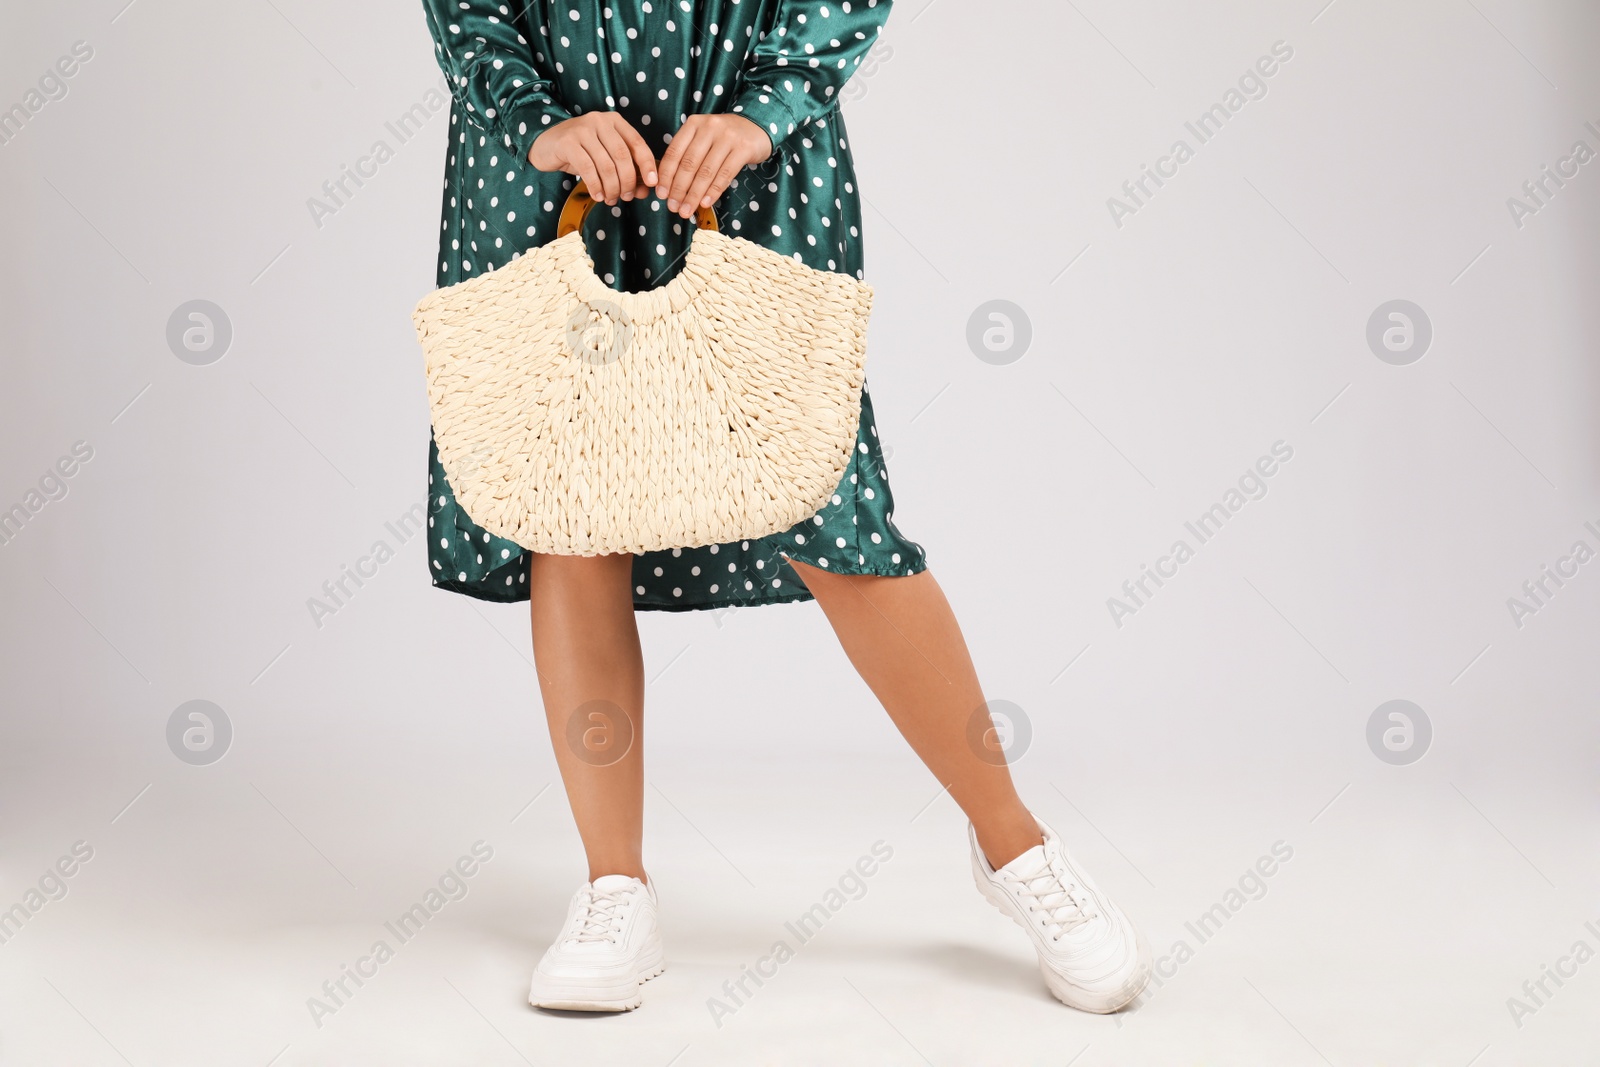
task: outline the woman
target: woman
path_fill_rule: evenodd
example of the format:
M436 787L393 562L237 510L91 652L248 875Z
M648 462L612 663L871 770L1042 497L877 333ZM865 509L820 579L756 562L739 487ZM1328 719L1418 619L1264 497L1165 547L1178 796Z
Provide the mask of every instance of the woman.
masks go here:
M655 890L641 859L643 779L641 745L628 743L617 758L598 759L568 741L593 720L631 739L642 724L644 675L634 612L817 600L860 674L914 749L967 815L973 872L982 893L1031 935L1050 991L1068 1005L1095 1012L1116 1011L1136 998L1148 977L1149 955L1131 924L1070 858L1057 835L1020 802L1004 761L968 745L968 723L987 708L959 627L918 546L897 530L869 396L863 389L857 449L828 506L791 530L758 540L629 555L562 557L530 553L481 529L457 506L433 446L430 563L435 585L486 600L531 602L533 644L547 719L568 797L587 853L590 878L572 898L565 927L536 968L530 998L536 1007L623 1011L640 1005L642 983L663 969ZM515 10L491 0L423 0L440 64L454 85L438 283L457 284L553 239L567 194L579 177L599 202L584 237L598 272L614 290L645 291L669 281L689 246L696 208L713 205L723 229L819 268L862 276L861 215L838 94L889 17L890 0L537 0Z

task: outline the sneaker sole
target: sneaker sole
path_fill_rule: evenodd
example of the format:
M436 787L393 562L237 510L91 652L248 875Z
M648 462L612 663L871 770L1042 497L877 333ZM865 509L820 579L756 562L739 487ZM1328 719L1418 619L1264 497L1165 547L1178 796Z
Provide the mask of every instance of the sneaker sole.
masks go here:
M1137 968L1123 985L1108 993L1093 992L1082 988L1052 969L1040 957L1040 971L1051 994L1065 1005L1093 1014L1111 1014L1126 1008L1138 998L1148 983L1152 970L1153 955L1147 942L1133 922L1123 915L1123 919L1134 931L1137 947ZM1010 906L1010 901L984 876L975 859L972 866L975 883L981 894L1001 913L1021 928L1032 943L1032 931Z
M607 1012L631 1011L642 1005L642 985L665 971L665 962L658 957L655 962L646 964L629 979L594 980L588 981L572 978L553 980L547 979L542 988L536 975L535 985L530 992L529 1002L534 1007L563 1010Z

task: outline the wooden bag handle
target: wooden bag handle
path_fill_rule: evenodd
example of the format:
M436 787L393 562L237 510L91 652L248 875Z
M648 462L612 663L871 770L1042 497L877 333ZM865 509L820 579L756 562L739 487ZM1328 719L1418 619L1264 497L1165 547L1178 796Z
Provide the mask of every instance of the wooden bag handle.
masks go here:
M596 202L589 193L583 180L579 178L564 204L559 218L557 237L562 237L582 228L588 214ZM710 207L700 207L696 214L696 228L717 231L719 227L714 210Z

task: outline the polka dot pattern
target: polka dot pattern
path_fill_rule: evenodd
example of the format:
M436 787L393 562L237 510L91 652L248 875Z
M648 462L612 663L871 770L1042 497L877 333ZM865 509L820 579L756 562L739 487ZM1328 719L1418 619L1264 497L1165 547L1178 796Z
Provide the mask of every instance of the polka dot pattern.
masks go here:
M872 44L889 13L889 0L820 3L792 0L537 0L516 10L489 0L423 0L439 63L449 77L454 95L445 170L438 285L450 285L493 269L555 238L559 212L573 183L570 175L540 172L525 162L532 142L544 129L573 115L605 110L623 114L660 158L688 114L733 111L766 128L775 147L768 160L745 169L715 208L724 232L752 240L819 269L863 277L860 200L837 94ZM784 556L838 572L905 576L925 569L925 551L899 533L868 391L864 388L857 447L835 493L815 516L768 538L639 554L632 569L636 609L684 610L811 599ZM484 600L526 600L527 556L519 546L486 533L459 508L431 443L429 570L436 585ZM653 198L593 210L584 238L599 275L613 290L641 292L671 281L689 246L693 227Z

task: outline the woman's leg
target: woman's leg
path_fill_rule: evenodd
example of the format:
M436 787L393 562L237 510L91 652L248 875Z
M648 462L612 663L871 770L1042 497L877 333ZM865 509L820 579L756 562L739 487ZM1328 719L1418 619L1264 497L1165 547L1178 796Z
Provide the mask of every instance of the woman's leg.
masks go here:
M631 589L632 555L575 557L534 554L530 567L529 584L534 655L552 743L573 814L587 853L590 881L609 873L646 879L642 863L643 759L642 725L644 673Z
M1006 764L991 754L987 759L970 740L969 727L973 713L986 704L970 656L953 612L930 571L904 577L839 574L794 560L789 561L826 614L851 662L919 756L972 822L981 847L996 869L1043 840L1037 824L1016 793Z

